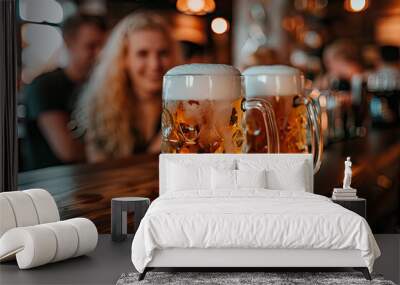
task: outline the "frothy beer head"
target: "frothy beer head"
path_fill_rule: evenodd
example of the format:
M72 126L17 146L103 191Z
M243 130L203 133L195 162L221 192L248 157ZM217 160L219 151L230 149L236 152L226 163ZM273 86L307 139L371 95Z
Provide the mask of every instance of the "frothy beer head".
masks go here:
M303 78L301 72L297 69L289 66L281 65L262 65L248 68L243 72L246 92L246 97L278 96L290 96L302 93L303 85Z
M175 67L169 70L164 77L163 96L163 100L230 100L240 98L242 93L241 86L241 80L240 71L232 66L220 64L187 64Z

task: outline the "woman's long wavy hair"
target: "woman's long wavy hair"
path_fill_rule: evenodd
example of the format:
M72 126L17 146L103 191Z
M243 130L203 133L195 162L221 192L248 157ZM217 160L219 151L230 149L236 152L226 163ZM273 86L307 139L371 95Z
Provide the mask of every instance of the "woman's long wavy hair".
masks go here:
M99 58L99 62L95 68L78 104L76 112L76 118L80 127L86 130L86 138L87 143L93 145L107 157L122 157L131 154L135 144L131 129L132 125L132 117L135 111L132 101L133 91L134 87L128 75L125 65L128 46L128 37L134 32L142 30L156 30L162 32L166 38L170 41L171 50L173 59L176 65L180 58L178 44L173 38L167 22L160 16L150 12L136 12L125 17L114 29Z

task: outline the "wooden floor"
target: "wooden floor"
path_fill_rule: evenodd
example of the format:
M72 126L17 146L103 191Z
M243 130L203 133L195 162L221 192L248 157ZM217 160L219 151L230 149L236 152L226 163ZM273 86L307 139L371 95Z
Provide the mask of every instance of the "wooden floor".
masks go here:
M54 197L59 208L62 219L83 216L93 220L97 226L100 233L110 233L110 202L112 197L131 196L140 196L155 199L158 195L158 155L139 155L127 159L95 164L60 166L21 173L19 177L19 189L38 188L44 188L51 192ZM400 233L399 218L400 212L400 128L370 132L367 137L328 145L324 152L323 161L320 171L316 174L314 192L329 197L333 188L342 185L345 156L351 156L353 163L353 181L352 186L357 188L359 196L367 199L367 216L374 233Z
M0 264L0 285L24 285L29 284L33 285L54 284L109 284L115 284L122 273L134 272L135 270L131 261L130 249L132 241L132 236L123 242L112 242L109 235L100 235L98 244L96 250L87 255L27 270L19 270L15 261ZM383 255L375 261L374 268L374 273L383 275L386 280L391 280L397 284L400 280L400 261L399 257L400 251L400 235L374 235ZM313 268L309 268L304 271L317 272L320 270ZM343 271L334 268L330 271ZM287 271L293 271L293 269L287 269ZM275 271L272 267L270 271Z

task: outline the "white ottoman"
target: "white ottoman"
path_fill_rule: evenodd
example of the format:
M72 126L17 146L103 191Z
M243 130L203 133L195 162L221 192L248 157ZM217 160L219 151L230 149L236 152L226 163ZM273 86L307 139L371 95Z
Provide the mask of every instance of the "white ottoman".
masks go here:
M59 221L60 217L56 204L53 198L46 190L40 189L31 189L31 190L0 193L0 262L9 260L16 259L20 269L26 269L86 254L95 249L98 241L98 233L94 223L85 218L76 218L63 221Z

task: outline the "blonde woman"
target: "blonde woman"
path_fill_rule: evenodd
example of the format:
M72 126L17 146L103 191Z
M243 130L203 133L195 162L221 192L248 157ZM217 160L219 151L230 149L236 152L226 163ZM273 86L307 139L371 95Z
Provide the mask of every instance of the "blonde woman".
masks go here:
M87 157L90 162L95 162L113 158L127 157L135 153L148 152L159 152L161 140L160 129L162 108L161 99L163 73L180 62L180 56L177 43L173 39L167 24L161 16L148 12L139 12L130 15L123 19L114 29L106 45L85 91L78 107L78 120L86 129L85 137Z

